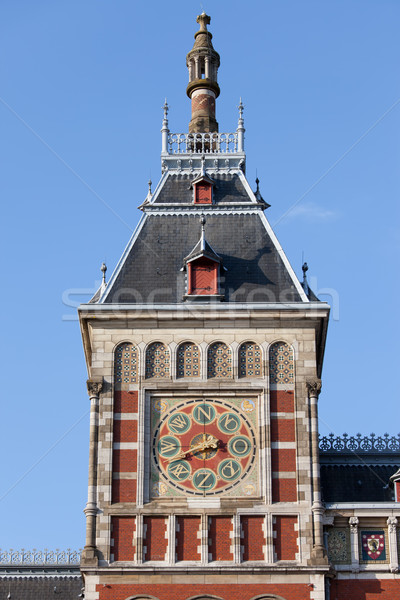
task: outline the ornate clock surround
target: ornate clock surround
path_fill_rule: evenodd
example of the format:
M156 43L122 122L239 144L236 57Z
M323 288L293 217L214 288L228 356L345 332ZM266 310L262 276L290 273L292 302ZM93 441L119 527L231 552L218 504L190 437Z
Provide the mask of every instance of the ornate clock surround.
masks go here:
M179 393L158 390L158 392L149 394L146 404L149 412L148 452L149 462L149 501L172 500L177 497L196 498L217 498L225 497L255 499L261 496L259 456L259 436L260 400L258 394L238 390L235 394L211 391Z

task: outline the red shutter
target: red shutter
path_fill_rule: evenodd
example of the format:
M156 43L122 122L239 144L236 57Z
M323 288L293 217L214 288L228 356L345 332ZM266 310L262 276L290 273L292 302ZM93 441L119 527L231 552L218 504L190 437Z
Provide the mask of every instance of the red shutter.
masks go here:
M189 263L189 289L187 293L197 295L207 295L216 294L218 290L217 287L217 275L218 265L212 261L204 258L193 262L194 263Z
M200 204L212 204L212 188L211 184L204 182L200 182L195 185L195 203Z

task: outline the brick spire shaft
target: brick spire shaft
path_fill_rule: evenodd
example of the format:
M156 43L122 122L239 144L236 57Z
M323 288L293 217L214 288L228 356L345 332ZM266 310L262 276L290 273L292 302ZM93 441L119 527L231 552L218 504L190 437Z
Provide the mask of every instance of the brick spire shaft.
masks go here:
M200 29L195 34L195 42L191 51L187 54L186 61L189 72L189 83L187 87L187 94L191 100L192 104L192 116L189 126L189 133L199 133L218 132L218 123L215 117L215 100L219 96L220 90L217 80L217 74L220 63L220 58L218 53L214 49L212 43L212 34L207 30L207 26L212 19L204 12L197 17L197 21L200 25Z

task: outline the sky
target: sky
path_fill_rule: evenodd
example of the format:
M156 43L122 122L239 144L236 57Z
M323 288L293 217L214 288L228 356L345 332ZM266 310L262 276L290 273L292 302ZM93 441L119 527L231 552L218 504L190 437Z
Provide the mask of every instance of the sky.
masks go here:
M319 405L321 433L397 434L400 429L396 391L399 329L398 308L400 110L399 41L400 3L396 0L252 0L162 1L104 0L2 0L0 24L0 189L2 206L1 271L2 281L0 445L2 464L0 486L0 548L80 548L84 545L89 433L87 375L75 306L88 301L101 281L100 263L106 262L110 276L141 214L136 208L145 199L149 177L155 186L160 176L162 103L168 99L170 131L186 132L190 118L190 103L185 93L188 77L184 56L192 48L197 16L204 8L210 15L214 46L221 56L217 109L220 131L236 130L240 96L245 106L247 177L253 188L257 173L263 198L271 205L266 214L298 277L303 259L309 264L309 283L319 297L332 305Z

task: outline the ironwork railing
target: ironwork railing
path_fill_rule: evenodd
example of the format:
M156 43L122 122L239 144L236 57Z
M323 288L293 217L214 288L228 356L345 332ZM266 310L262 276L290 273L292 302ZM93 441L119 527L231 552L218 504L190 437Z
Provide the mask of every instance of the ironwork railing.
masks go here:
M348 452L365 453L396 453L400 452L400 433L396 436L391 436L386 433L382 436L377 436L373 433L365 436L359 433L354 436L350 436L345 433L341 436L336 436L332 433L327 436L320 436L319 441L319 448L322 453L344 453Z
M39 550L36 549L28 550L23 549L17 550L12 549L8 550L4 550L0 549L0 566L9 565L22 565L26 566L41 565L56 565L77 566L80 564L81 550L73 550L69 549L65 550L47 550L49 549Z
M238 133L168 133L168 150L169 154L200 153L234 153L238 151Z

